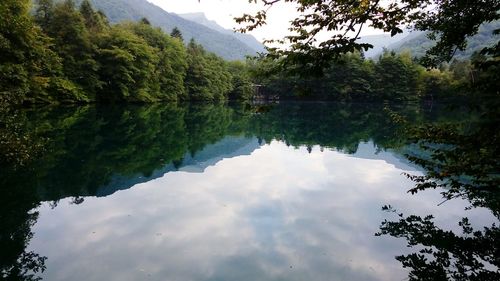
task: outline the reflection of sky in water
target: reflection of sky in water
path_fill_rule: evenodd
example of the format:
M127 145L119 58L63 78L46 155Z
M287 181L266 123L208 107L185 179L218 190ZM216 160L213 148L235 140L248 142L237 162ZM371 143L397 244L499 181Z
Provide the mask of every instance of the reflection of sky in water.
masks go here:
M40 217L33 230L35 234L29 249L48 257L47 269L43 276L45 280L402 280L408 276L394 257L405 252L404 241L386 237L374 237L382 220L392 216L381 211L381 205L390 204L404 212L422 215L433 213L440 225L455 228L466 204L458 200L447 203L446 208L436 206L441 200L437 192L429 191L412 197L405 192L412 184L402 174L401 167L411 168L388 152L376 153L371 143L361 144L357 154L349 156L335 151L322 151L316 146L310 155L305 148L295 149L280 142L273 142L256 150L252 154L226 159L206 168L203 173L171 172L161 177L102 198L86 198L82 205L71 205L66 198L53 210L46 202L40 209ZM489 217L482 209L469 213L469 218L482 221Z

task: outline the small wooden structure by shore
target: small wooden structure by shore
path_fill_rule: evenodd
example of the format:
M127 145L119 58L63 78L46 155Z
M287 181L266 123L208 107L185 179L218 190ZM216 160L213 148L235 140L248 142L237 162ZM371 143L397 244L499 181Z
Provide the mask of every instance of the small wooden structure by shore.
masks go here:
M277 101L279 100L279 96L275 94L271 94L265 91L265 87L263 85L257 84L253 84L254 92L254 94L252 98L255 101Z

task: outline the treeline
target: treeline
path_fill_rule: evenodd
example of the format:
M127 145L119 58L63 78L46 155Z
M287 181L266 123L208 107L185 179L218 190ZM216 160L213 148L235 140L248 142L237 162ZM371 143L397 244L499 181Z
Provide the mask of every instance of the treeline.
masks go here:
M500 86L497 78L498 64L492 64L486 69L478 66L498 56L498 50L492 48L490 56L475 54L470 61L457 60L434 69L426 69L408 53L385 52L378 60L368 60L358 53L343 54L322 71L321 76L313 76L309 69L291 65L283 65L285 59L266 56L250 59L245 62L228 62L207 51L193 40L185 46L180 32L175 28L170 35L150 25L147 19L136 22L128 22L112 25L102 12L94 10L87 0L76 6L73 1L38 0L32 8L30 0L5 0L0 3L0 110L5 104L26 103L146 102L195 100L212 101L231 99L250 100L255 95L253 84L263 85L260 94L278 96L283 99L303 99L349 101L407 101L430 100L468 96L479 91L495 94Z
M84 0L78 8L72 0L59 1L47 0L38 0L35 6L31 7L29 0L5 0L0 3L0 85L0 99L9 103L46 103L63 102L72 103L101 102L142 102L192 100L224 100L230 96L235 99L246 98L251 95L252 87L244 66L237 62L227 62L213 54L207 52L193 40L185 47L182 41L182 35L176 30L170 35L164 33L161 29L152 27L146 18L138 22L125 22L111 26L103 12L94 10L88 0Z
M265 86L262 92L267 96L277 96L281 98L347 101L409 101L430 100L463 97L469 98L479 91L491 93L496 93L499 85L494 77L498 67L494 65L485 68L485 64L490 58L484 55L476 54L469 60L454 60L450 63L444 63L438 68L428 69L424 67L408 52L398 53L385 51L377 60L367 59L360 53L349 53L343 55L332 63L318 75L312 75L306 70L291 65L283 66L283 60L264 57L256 58L248 63L252 74L257 83Z
M12 167L23 170L31 166L38 171L29 177L39 177L33 185L41 188L37 194L50 196L44 200L55 200L69 196L94 196L99 188L110 183L114 176L129 178L140 176L148 177L171 164L176 168L182 167L186 156L194 157L209 144L216 143L227 136L255 137L266 143L278 140L295 147L305 146L311 149L315 146L342 151L346 153L355 153L360 142L371 141L380 149L397 149L403 147L408 136L401 129L401 124L395 123L390 112L398 114L417 124L437 119L450 121L463 119L465 114L456 115L449 111L426 112L423 107L417 105L395 106L390 107L392 111L384 110L385 104L295 103L284 103L267 108L237 104L229 106L219 103L205 103L134 105L88 105L76 107L47 107L16 110L18 129L26 136L31 136L32 147L38 147L40 152L23 163L14 163L26 157L0 158L0 168L8 174ZM0 150L0 154L16 152ZM11 187L6 184L0 186Z

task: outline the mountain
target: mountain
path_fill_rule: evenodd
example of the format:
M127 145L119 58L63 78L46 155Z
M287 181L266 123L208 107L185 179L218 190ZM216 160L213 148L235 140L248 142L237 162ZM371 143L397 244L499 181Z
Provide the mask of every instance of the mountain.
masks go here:
M116 23L128 20L137 21L145 17L155 26L162 28L166 33L170 33L175 26L182 32L184 40L188 42L192 37L209 51L214 53L222 57L227 60L242 60L248 55L255 55L257 50L243 42L232 34L225 32L220 32L201 24L191 21L172 13L167 12L161 8L145 0L89 0L95 8L104 12L112 23ZM80 1L76 1L78 5Z
M229 29L226 29L219 25L214 21L209 20L204 13L188 13L186 14L177 14L183 18L192 21L205 26L221 33L224 34L232 35L245 44L249 46L254 50L258 52L265 52L264 45L260 42L254 37L252 35L248 34L239 33Z
M487 23L480 26L478 33L467 40L467 48L463 51L458 51L453 58L464 59L469 58L474 52L478 52L485 47L494 45L499 40L500 36L498 35L493 35L493 31L500 28L500 21L496 21ZM417 33L411 33L407 36L399 41L392 44L388 47L389 50L393 50L398 53L405 51L410 51L413 57L421 57L434 45L434 41L430 40L425 32L419 32Z
M366 58L375 58L382 53L384 48L388 48L391 45L399 41L408 36L408 32L403 33L395 35L394 37L391 37L390 34L386 34L372 35L363 36L357 41L360 43L368 43L374 46L370 49L364 52Z
M384 48L394 51L398 53L405 51L410 51L413 57L421 57L434 45L434 41L429 39L426 32L418 31L413 31L409 32L405 32L392 37L388 34L362 36L357 42L372 44L375 47L365 52L365 56L368 58L377 58L382 53ZM499 40L500 35L493 35L493 30L500 28L500 21L483 24L479 29L478 34L468 39L468 44L466 50L462 51L457 51L454 58L463 59L469 58L474 52L479 51L487 46L491 46Z
M251 154L251 153L262 146L256 137L227 136L215 143L207 145L200 151L193 155L187 152L181 163L176 166L172 163L166 165L160 169L154 171L151 175L147 176L140 174L129 176L116 175L111 180L109 184L99 187L95 195L98 197L108 196L120 190L125 190L130 188L135 185L159 178L170 172L179 171L193 173L203 173L207 167L214 166L222 160Z
M371 141L364 143L360 143L355 153L349 156L363 159L378 160L384 161L388 164L392 165L396 168L400 170L417 172L422 170L422 168L408 160L404 155L410 154L417 156L422 156L423 153L419 146L411 145L407 145L395 150L396 149L392 149L377 151L375 144ZM374 154L374 150L376 151Z
M64 191L60 192L54 192L54 188L57 189L55 182L48 180L46 184L39 185L38 194L42 201L52 201L64 198L77 196L85 197L89 196L104 197L113 194L118 191L129 189L136 185L157 179L162 177L168 173L174 172L197 173L202 173L208 168L216 165L223 160L252 154L256 150L265 144L256 137L234 136L225 136L218 141L207 145L200 150L193 154L186 152L182 160L177 163L171 162L147 174L142 173L122 174L113 174L109 175L109 180L103 185L98 185L96 190L91 190L84 188L72 191L68 193Z

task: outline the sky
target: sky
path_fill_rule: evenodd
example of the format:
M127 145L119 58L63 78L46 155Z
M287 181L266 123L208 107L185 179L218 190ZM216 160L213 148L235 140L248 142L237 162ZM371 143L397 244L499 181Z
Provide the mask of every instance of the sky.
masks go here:
M220 25L227 29L233 29L238 26L234 20L234 17L240 16L245 13L252 14L262 9L262 5L248 3L248 0L156 0L147 0L150 2L161 7L168 12L178 13L176 14L199 12L203 12L208 19L215 21ZM297 14L293 6L289 3L278 3L271 8L268 12L268 21L267 25L259 28L250 33L261 42L265 39L279 39L288 34L287 30L289 21L294 18ZM376 34L380 34L380 32L367 29L362 32L363 35Z
M147 0L150 2L161 7L168 12L178 13L176 14L199 12L203 12L208 19L215 21L224 28L229 29L233 29L239 26L234 22L234 17L240 16L245 13L251 14L262 9L262 5L251 4L246 0L158 0ZM267 39L274 39L283 37L287 33L288 22L292 19L295 14L294 6L278 4L268 11L268 24L250 33L260 41Z

